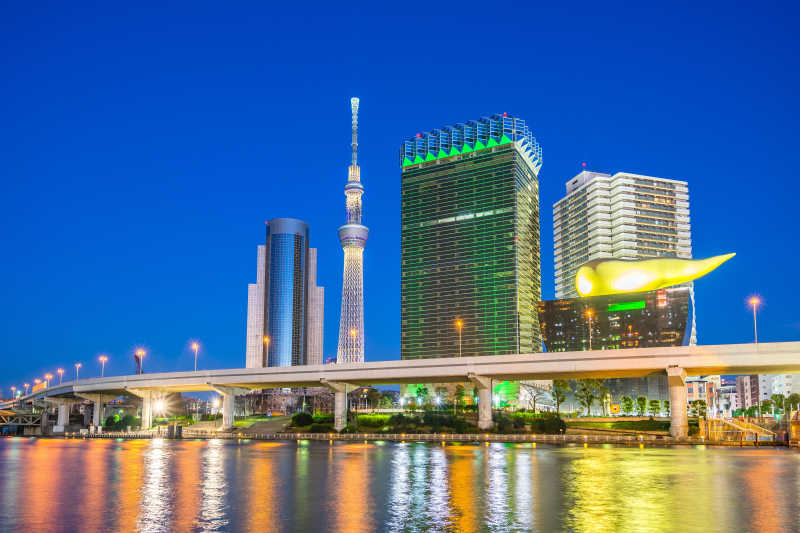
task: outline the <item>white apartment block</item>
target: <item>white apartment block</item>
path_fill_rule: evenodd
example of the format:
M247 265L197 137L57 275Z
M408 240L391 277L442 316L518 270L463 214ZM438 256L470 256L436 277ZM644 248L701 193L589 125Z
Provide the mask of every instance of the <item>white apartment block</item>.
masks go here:
M566 196L553 205L554 237L555 286L557 299L578 297L573 278L578 268L591 260L605 258L632 259L651 257L692 258L689 199L687 182L622 172L612 175L588 171L583 171L566 183Z

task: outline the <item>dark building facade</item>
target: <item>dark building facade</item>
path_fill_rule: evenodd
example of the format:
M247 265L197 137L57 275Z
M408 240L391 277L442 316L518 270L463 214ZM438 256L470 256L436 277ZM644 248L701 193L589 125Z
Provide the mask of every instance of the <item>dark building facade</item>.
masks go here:
M542 301L538 307L544 343L547 352L578 351L591 349L595 350L688 345L691 318L690 287L682 286L639 293L616 294L604 296ZM615 400L624 395L633 397L644 396L650 399L669 399L666 376L653 376L648 378L606 380ZM590 313L591 317L591 341L590 336Z
M538 172L541 165L541 149L523 120L503 114L419 134L404 143L399 155L402 169L401 246L401 359L491 355L541 351L541 337L536 307L540 299L540 261Z

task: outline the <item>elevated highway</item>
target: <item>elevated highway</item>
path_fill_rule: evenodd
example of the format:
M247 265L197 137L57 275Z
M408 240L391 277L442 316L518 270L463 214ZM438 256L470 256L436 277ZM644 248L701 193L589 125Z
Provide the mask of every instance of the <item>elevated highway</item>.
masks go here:
M65 404L78 398L94 400L130 394L143 398L142 425L148 428L152 420L152 402L159 394L173 392L215 391L223 395L223 427L232 427L234 397L253 389L326 386L335 392L335 428L342 429L345 424L345 397L347 385L378 385L412 383L473 382L479 390L479 427L485 429L491 426L491 385L493 380L540 380L544 379L629 378L662 375L668 376L672 416L672 435L678 437L685 436L688 430L687 421L685 380L688 375L800 373L800 342L670 347L504 355L500 356L406 360L344 364L177 372L80 379L54 386L23 397L21 401L48 401Z

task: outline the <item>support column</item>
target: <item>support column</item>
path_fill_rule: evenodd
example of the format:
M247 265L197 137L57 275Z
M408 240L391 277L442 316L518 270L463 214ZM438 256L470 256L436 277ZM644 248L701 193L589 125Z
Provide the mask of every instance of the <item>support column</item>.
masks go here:
M143 430L149 430L153 424L152 415L153 391L149 390L135 389L127 389L128 392L142 399L141 414L140 418L141 422L140 428Z
M71 406L65 403L61 403L58 407L57 425L63 427L67 426L69 422L69 414Z
M223 397L223 423L221 429L226 430L232 429L234 426L234 417L235 399L237 395L244 394L249 391L236 387L220 386L214 385L211 387Z
M674 438L684 439L688 437L687 393L685 384L686 376L686 371L679 367L675 366L667 368L668 383L669 387L670 399L671 422L670 427L670 436Z
M480 376L473 374L468 374L468 378L478 390L478 427L482 430L488 430L493 427L492 414L492 402L491 379L486 377Z
M334 392L334 430L340 432L347 426L347 384L338 382L330 382L322 378L321 384Z
M103 411L103 393L78 393L79 396L93 402L92 421L92 425L96 428L102 427L103 421L102 417ZM110 395L106 395L107 400Z

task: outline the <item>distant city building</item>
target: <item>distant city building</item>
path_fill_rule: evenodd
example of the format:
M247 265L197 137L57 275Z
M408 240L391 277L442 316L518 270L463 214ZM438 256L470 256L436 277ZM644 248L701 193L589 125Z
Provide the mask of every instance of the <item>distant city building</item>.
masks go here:
M346 204L346 223L338 229L338 234L344 253L343 282L337 356L337 363L364 362L364 334L363 269L363 252L369 233L368 228L361 223L362 215L362 197L364 189L360 179L360 168L357 161L357 134L359 98L351 98L352 122L351 163L345 188Z
M592 260L603 258L634 259L649 257L692 258L689 201L687 182L621 172L611 175L597 172L583 171L566 183L566 195L553 206L555 289L557 299L577 297L575 286L575 273L580 266Z
M744 375L742 376L737 376L736 384L738 397L740 404L740 408L745 409L752 407L756 407L765 400L770 399L772 392L772 375Z
M401 359L492 355L541 351L541 336L536 307L541 295L538 173L542 163L542 150L524 120L503 113L418 134L404 142L400 150L401 182Z
M772 394L778 394L785 397L795 393L800 393L800 374L776 374L771 376L771 384Z
M681 286L647 292L619 294L591 297L541 301L538 308L545 348L549 352L578 351L590 349L590 320L591 324L591 350L597 350L686 345L688 341L688 328L691 312L689 287ZM624 396L664 400L669 399L666 376L652 376L645 378L624 379L618 378L605 380L615 401Z
M289 366L310 364L317 364L321 359L324 288L316 286L316 250L309 247L309 229L306 222L290 218L278 218L268 221L266 231L266 244L258 246L257 283L248 285L248 311L246 345L246 364L248 368Z
M719 376L691 376L686 379L687 395L687 402L690 406L694 401L701 401L705 402L708 416L715 417L719 411L718 402L718 398Z

